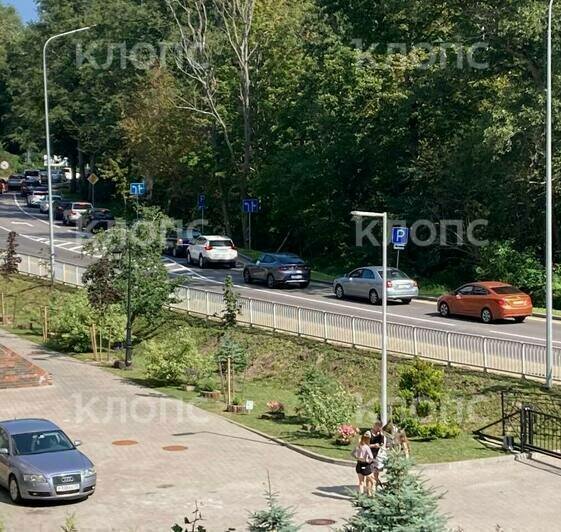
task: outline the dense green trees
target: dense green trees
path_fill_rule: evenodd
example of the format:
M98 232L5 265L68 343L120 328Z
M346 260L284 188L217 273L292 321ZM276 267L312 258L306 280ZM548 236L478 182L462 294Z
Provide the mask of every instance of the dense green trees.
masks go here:
M11 14L9 52L0 36L0 81L9 84L0 97L5 117L0 124L0 141L22 152L43 147L40 47L48 35L84 24L98 24L92 31L55 44L50 55L55 151L69 155L77 166L90 166L123 189L127 180L146 178L152 199L171 215L188 220L196 217L196 195L205 190L212 228L227 230L241 243L246 235L239 201L245 196L261 196L263 207L253 240L259 247L290 249L314 258L319 265L341 269L362 260L378 260L379 248L357 248L349 212L355 208L387 209L395 220L431 220L442 232L434 246L408 248L403 260L418 274L429 277L448 270L443 282L456 282L474 275L474 267L482 262L481 248L466 241L460 246L452 228L445 229L442 220L462 220L465 230L475 219L489 220L478 236L496 242L511 240L515 250L534 249L537 260L542 260L544 224L544 58L545 4L535 0L479 0L468 3L457 0L372 1L356 0L241 0L234 2L191 0L119 0L108 4L102 1L40 0L40 21L21 30ZM561 248L556 220L556 250ZM561 51L561 40L557 38L555 56Z

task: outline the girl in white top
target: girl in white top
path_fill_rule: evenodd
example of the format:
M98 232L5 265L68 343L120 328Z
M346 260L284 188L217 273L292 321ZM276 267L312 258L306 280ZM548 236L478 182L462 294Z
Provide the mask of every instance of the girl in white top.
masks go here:
M368 430L362 436L358 446L353 451L352 455L357 461L356 470L358 477L358 492L363 495L365 488L367 495L371 496L374 483L373 468L374 457L370 445L371 434Z

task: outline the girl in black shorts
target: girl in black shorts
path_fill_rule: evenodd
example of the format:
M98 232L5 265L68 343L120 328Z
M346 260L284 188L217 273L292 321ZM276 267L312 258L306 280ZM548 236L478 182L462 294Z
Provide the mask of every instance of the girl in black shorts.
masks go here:
M359 445L355 449L352 454L357 461L356 469L355 469L358 476L358 490L360 494L363 494L366 488L367 495L372 495L372 489L374 484L373 469L374 456L370 447L371 433L368 431L362 435Z

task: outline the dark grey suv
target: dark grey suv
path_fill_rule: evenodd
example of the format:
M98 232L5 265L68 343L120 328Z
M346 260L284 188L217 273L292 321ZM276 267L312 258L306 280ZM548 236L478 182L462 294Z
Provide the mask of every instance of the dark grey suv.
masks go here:
M245 266L243 274L245 283L260 282L265 282L270 289L281 285L296 285L302 288L307 288L310 282L311 268L305 261L296 255L287 253L283 254L277 253L271 253L260 256L256 261Z

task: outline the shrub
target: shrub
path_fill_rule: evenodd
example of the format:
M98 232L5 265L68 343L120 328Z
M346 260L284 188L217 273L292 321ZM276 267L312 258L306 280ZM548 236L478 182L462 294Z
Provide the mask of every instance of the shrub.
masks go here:
M432 408L431 402L423 400L421 400L415 405L417 415L422 418L427 417L430 415Z
M429 400L440 403L445 394L444 372L428 362L415 357L414 363L401 372L398 386L399 390L399 394L409 406L414 400L418 402L425 400Z
M79 291L71 293L64 293L56 292L49 305L49 328L51 335L49 343L54 348L62 351L82 353L91 351L91 327L94 323L106 338L110 336L115 339L124 337L126 318L122 313L119 305L110 305L103 314L96 313L91 307L84 291Z
M220 387L217 379L213 377L206 377L201 379L196 383L196 387L199 392L212 392L217 391Z
M529 250L517 251L512 240L494 242L490 245L480 248L480 264L475 268L477 279L482 280L495 280L512 284L530 293L535 305L543 305L544 295L545 270L533 251Z
M338 427L337 432L337 441L345 444L349 444L355 436L359 433L359 429L356 428L349 424L343 424Z
M298 391L299 403L298 412L309 426L312 431L328 436L332 436L340 425L347 423L356 415L356 401L339 383L319 372L313 370L306 373Z
M425 484L421 478L411 472L412 462L399 450L391 450L386 463L387 475L383 490L377 490L374 497L358 496L353 503L357 509L356 515L349 520L344 528L344 532L429 532L443 532L446 528L446 518L440 514L438 507L438 497Z
M216 362L224 374L227 370L227 362L229 357L230 359L231 368L237 372L242 372L247 368L249 361L247 350L240 344L233 339L229 334L225 334L221 340L218 349L215 354L215 358Z
M200 354L194 341L189 327L181 327L163 338L159 337L145 342L141 345L141 351L147 360L146 373L150 378L170 384L177 384L184 381L195 383L198 379L208 375L211 370L211 363L208 358Z

